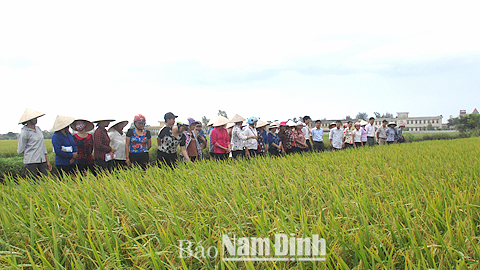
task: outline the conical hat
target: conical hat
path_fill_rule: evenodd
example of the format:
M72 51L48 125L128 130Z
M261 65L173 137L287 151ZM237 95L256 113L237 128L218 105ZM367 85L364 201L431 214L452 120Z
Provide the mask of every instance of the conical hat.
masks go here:
M109 126L108 132L114 131L113 130L116 125L125 125L124 127L130 122L127 120L118 120L114 122L111 126L110 128Z
M24 112L19 122L19 124L21 124L28 121L42 116L46 114L27 108Z
M230 122L230 124L229 122L226 126L227 130L228 128L232 128L235 124Z
M246 120L246 119L241 116L237 114L230 120L230 123L242 122Z
M54 132L61 130L69 126L76 119L73 117L57 115L53 126L51 131Z
M261 119L259 120L258 120L256 124L256 128L259 128L267 126L268 124L267 122Z
M115 120L116 119L108 118L100 118L97 120L93 121L93 123L98 123L103 121L107 121L114 122Z
M397 126L397 124L396 123L392 121L393 122L390 122L389 121L388 126L392 125Z
M76 128L76 121L82 121L86 123L85 131L88 132L94 129L94 124L92 122L85 119L80 118L76 118L75 121L70 124L70 128L71 126L72 130L79 131Z
M367 121L363 120L361 120L360 123L361 126L367 125L369 123Z
M296 123L294 121L290 120L289 121L288 120L286 124L290 127L292 127L296 126Z
M222 116L218 116L218 118L214 121L213 126L216 127L226 125L229 121L229 119Z

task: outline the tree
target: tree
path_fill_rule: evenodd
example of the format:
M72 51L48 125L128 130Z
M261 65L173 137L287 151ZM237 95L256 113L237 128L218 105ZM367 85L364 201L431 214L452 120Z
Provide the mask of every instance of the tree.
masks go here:
M367 120L368 118L368 114L365 112L360 112L356 115L356 119L360 119Z
M458 121L460 120L459 117L453 117L451 114L450 117L448 120L447 126L450 127L455 126L461 123Z
M351 115L347 115L345 118L345 120L351 120L353 119L349 116Z
M426 128L426 130L434 130L434 128L432 124L430 123L429 123Z
M222 117L228 118L227 113L225 111L221 110L219 110L218 113L219 116L224 116Z
M207 132L207 126L210 120L205 117L207 116L203 116L202 119L203 127L201 128L205 131L203 132Z
M381 117L384 118L393 118L393 114L392 114L388 112L387 112Z
M378 112L374 112L375 118L380 118L381 116L382 115Z
M475 136L480 136L480 114L470 114L460 117L458 126L456 124L456 129L460 132L462 137Z

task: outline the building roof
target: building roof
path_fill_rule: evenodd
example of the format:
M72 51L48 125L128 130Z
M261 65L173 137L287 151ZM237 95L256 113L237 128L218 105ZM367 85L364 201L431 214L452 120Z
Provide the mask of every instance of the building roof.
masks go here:
M479 114L478 109L477 111L476 107L472 113L473 114Z

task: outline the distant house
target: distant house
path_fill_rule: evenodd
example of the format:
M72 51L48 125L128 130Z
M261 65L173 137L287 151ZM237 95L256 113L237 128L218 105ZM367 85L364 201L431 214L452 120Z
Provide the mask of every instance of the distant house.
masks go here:
M159 124L158 126L147 126L144 128L150 131L152 136L157 136L161 128L165 125L165 121L159 121L158 120Z
M473 114L479 114L478 109L477 111L476 107L472 113Z

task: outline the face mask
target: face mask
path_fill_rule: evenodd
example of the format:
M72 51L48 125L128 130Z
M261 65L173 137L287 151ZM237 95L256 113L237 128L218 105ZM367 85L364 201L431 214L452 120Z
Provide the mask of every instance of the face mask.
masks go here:
M32 125L36 125L37 123L37 119L35 118L36 119L29 120L29 123Z
M85 127L85 125L83 124L77 124L76 127L77 131L82 131Z

